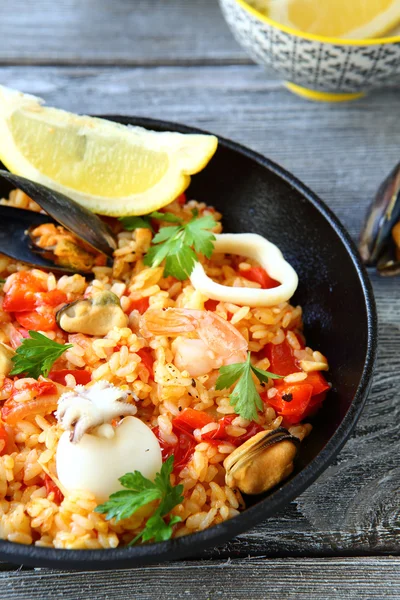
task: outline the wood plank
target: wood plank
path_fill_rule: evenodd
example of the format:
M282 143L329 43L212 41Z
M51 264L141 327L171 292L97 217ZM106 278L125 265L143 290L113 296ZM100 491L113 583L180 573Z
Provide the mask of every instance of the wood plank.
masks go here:
M57 3L50 0L13 0L12 4L5 2L0 3L1 42L0 53L0 64L127 64L131 65L146 64L178 64L250 62L234 39L224 21L216 0L137 0L130 2L123 0L84 0L63 0Z
M400 138L399 91L395 89L376 94L351 105L313 104L290 95L278 81L266 78L262 69L254 66L187 68L178 67L138 69L13 67L0 69L0 80L5 84L44 96L48 102L73 111L105 113L127 113L185 122L205 128L248 145L287 167L318 192L343 221L353 235L357 236L361 223L361 216L380 181L399 158L398 142ZM373 277L380 318L380 352L372 392L355 434L346 445L336 462L289 508L223 547L207 551L203 557L244 557L248 555L329 555L363 553L399 553L400 526L398 518L400 495L400 443L398 390L400 383L400 341L399 280Z
M196 599L262 600L266 598L270 600L308 600L312 598L343 600L366 598L398 599L400 595L400 559L383 557L356 559L253 559L172 563L144 568L134 568L130 570L70 573L45 570L0 573L0 585L8 600L41 600L45 598L62 598L78 600L107 600L115 597L142 600L157 598L161 600Z

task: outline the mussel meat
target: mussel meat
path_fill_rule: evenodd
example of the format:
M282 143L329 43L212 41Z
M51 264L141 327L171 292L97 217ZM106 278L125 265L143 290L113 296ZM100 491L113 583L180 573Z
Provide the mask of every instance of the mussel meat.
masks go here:
M396 226L400 220L400 162L381 185L368 211L366 220L360 236L359 249L362 258L366 266L375 267L380 274L388 276L400 273L400 229Z
M260 494L274 487L289 476L292 472L294 467L294 460L300 442L298 438L292 435L283 426L276 429L261 431L238 447L225 459L224 464L226 471L225 481L228 486L234 489L238 488L241 492L251 495Z
M42 185L0 169L0 176L24 192L48 214L39 213L0 204L0 252L14 259L42 269L68 273L80 272L86 274L97 264L111 264L111 259L116 248L115 237L106 223L97 216L64 195Z
M115 327L121 328L127 326L128 318L121 307L119 298L112 291L105 290L93 294L91 297L75 301L64 306L57 312L56 319L58 326L63 330L69 333L82 333L90 335L104 336Z

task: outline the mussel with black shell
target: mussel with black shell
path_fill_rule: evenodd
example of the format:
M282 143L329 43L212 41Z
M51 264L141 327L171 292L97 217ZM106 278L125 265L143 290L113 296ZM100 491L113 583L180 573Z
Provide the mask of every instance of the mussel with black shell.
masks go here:
M263 493L276 486L292 473L294 466L294 462L300 442L298 438L290 434L288 430L282 427L274 429L266 429L254 435L233 451L223 462L226 472L225 483L233 489L238 489L245 494L254 495Z
M0 253L34 267L46 270L63 273L80 273L88 275L96 265L111 265L113 252L116 248L115 237L108 225L99 217L66 196L45 186L0 169L0 176L25 193L42 208L46 214L13 207L5 204L0 204Z
M400 162L380 186L373 202L369 208L366 220L360 236L359 249L362 258L366 266L375 267L381 275L388 276L400 274Z

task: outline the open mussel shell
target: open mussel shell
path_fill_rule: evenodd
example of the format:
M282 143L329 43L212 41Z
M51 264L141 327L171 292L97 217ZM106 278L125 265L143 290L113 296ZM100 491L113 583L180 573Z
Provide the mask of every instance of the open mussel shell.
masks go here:
M27 235L27 230L32 226L36 226L55 221L47 215L26 210L2 205L0 205L0 252L13 259L44 270L50 270L55 272L70 273L75 273L76 271L70 268L56 265L50 260L38 252L34 252Z
M107 224L94 214L66 196L47 187L29 180L23 177L16 175L4 170L0 170L0 176L27 194L33 200L49 215L57 222L96 250L111 258L116 247L116 242L113 234ZM3 248L2 244L0 251L8 254ZM48 217L45 217L45 222L49 222ZM25 229L34 223L32 222ZM23 260L21 257L17 260Z
M400 263L396 255L396 247L392 237L392 231L394 226L400 219L400 162L393 170L381 185L368 211L365 223L360 236L359 249L362 259L367 266L375 267L381 275L394 275L400 273Z
M277 485L292 473L294 466L294 461L300 443L299 439L290 434L285 428L281 427L273 430L262 431L256 434L237 448L225 459L224 464L226 471L225 483L233 489L238 489L243 493L251 495L263 493Z

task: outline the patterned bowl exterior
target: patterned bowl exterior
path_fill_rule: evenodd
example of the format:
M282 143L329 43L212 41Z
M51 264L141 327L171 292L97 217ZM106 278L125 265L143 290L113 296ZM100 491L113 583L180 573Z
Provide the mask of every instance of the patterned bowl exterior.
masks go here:
M395 42L359 43L355 42L339 44L305 37L284 31L278 26L263 20L248 10L236 0L219 0L223 14L236 39L257 63L270 67L286 81L317 91L342 94L362 92L391 85L400 82L400 40ZM253 0L252 6L257 9L257 1Z

